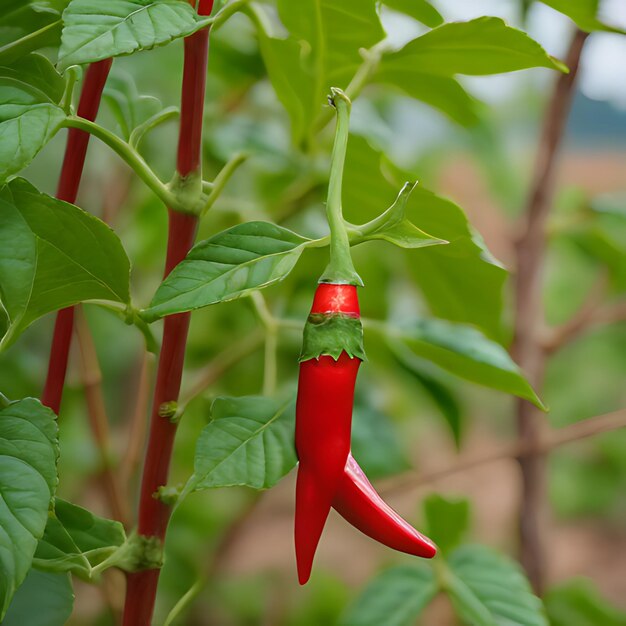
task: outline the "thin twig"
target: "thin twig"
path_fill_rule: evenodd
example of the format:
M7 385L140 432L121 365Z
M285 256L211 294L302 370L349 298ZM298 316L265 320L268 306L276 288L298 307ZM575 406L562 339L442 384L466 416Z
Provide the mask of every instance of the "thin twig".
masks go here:
M617 411L589 418L560 429L551 430L543 434L534 447L528 442L520 441L504 445L486 454L462 459L456 464L424 474L413 471L405 473L381 482L380 492L389 495L435 482L453 475L463 473L484 465L508 459L517 459L544 455L552 450L567 444L582 440L600 434L617 430L626 427L626 408Z
M201 394L208 388L214 384L224 373L243 359L253 353L263 345L264 337L263 329L259 328L228 347L214 357L208 365L197 374L193 383L182 393L179 403L180 407L185 407L190 401Z
M245 152L238 152L230 158L216 177L201 213L203 216L210 209L220 196L225 187L236 171L248 158L249 154Z
M266 300L260 291L254 291L249 295L253 303L255 310L265 329L265 344L263 386L263 394L267 396L273 395L276 389L277 381L277 365L278 331L279 327L278 320L274 317L269 308Z
M574 316L566 323L554 329L543 339L542 346L544 350L548 355L552 354L590 330L596 327L626 321L626 300L603 305L598 303L598 297L593 290L588 300Z
M144 350L137 389L137 398L130 422L128 437L128 443L120 465L119 472L120 482L128 494L131 480L138 468L143 450L148 422L148 410L155 356ZM126 501L130 500L127 494Z
M102 376L95 347L82 306L78 304L75 308L75 329L79 345L81 362L80 373L82 380L92 434L101 459L101 468L105 494L113 516L124 523L128 522L129 512L125 500L122 496L115 472L107 417L102 388Z
M555 192L557 157L574 93L581 53L588 34L578 30L574 34L565 62L570 69L570 74L562 74L558 77L545 117L530 196L525 213L525 227L517 243L517 257L515 331L513 355L536 389L541 389L545 370L546 352L542 349L539 333L543 320L542 283L546 241L546 225ZM541 593L544 585L546 556L542 534L542 520L545 504L545 482L544 459L537 455L519 457L523 487L519 518L521 545L521 561L536 592ZM542 437L543 418L529 401L519 400L515 403L520 444L534 450Z

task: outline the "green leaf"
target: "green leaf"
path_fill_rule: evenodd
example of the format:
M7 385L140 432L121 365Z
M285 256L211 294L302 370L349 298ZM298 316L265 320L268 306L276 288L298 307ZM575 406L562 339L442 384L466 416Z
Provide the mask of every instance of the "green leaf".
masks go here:
M626 241L623 236L623 230L617 228L612 230L599 222L595 224L589 223L582 227L567 233L567 239L569 239L587 255L597 262L603 265L608 269L611 278L618 290L623 291L626 287Z
M358 403L354 406L351 446L353 454L364 471L371 480L388 477L410 469L411 465L398 439L398 435L390 418L367 405Z
M38 544L33 563L38 569L53 572L72 572L86 579L91 578L92 568L102 562L120 547L126 539L124 528L120 522L99 517L83 508L56 497L54 508L50 513L43 537Z
M315 84L301 66L301 46L299 42L293 39L282 39L271 37L259 30L259 46L269 78L279 100L287 112L291 122L291 133L295 144L299 143L308 135L313 120L324 102L316 102Z
M386 70L404 72L411 68L418 67L428 74L450 77L457 74L474 75L485 75L502 73L537 67L543 67L567 71L562 63L549 56L541 46L522 31L506 25L502 19L493 17L482 17L466 22L450 22L430 31L406 44L401 50L386 55L383 60Z
M446 573L445 590L450 597L458 616L469 626L548 626L540 599L533 595L529 584L517 563L485 546L463 546L453 553L448 562L449 569Z
M609 270L610 276L618 292L625 291L626 285L626 213L622 199L618 197L613 199L609 198L597 198L590 202L589 206L585 206L571 225L567 225L563 232L556 231L572 242L594 261L603 265Z
M349 606L340 620L340 626L409 626L413 626L424 609L436 595L438 588L432 569L424 564L412 564L391 568L378 575Z
M17 591L3 621L3 626L64 626L70 617L73 609L74 595L69 574L54 574L31 570L28 574L24 582Z
M0 411L0 621L3 616L16 590L24 580L30 568L38 540L42 537L47 521L49 507L57 485L57 461L59 450L56 417L54 413L34 399L29 398L11 403Z
M606 31L624 34L624 30L607 24L598 18L598 13L600 4L600 0L540 0L546 5L564 14L574 21L580 29L587 32L600 31Z
M549 590L545 596L544 602L551 626L626 626L626 613L611 604L600 594L592 581L584 578L576 578Z
M190 482L193 490L239 485L243 485L258 489L267 489L274 485L295 466L297 460L294 443L295 407L293 400L285 401L262 397L249 396L238 398L219 397L214 401L211 411L211 421L202 431L197 443L194 464L194 473Z
M63 14L64 25L59 56L59 67L63 70L72 65L79 65L149 49L166 44L177 38L188 36L208 24L207 19L200 17L188 3L177 0L108 0L104 3L100 0L72 0Z
M15 179L0 189L0 296L10 320L9 330L0 343L0 348L5 348L26 328L34 321L45 314L86 300L99 299L129 303L129 261L118 238L106 224L75 206L40 193L24 179Z
M48 46L57 46L60 40L62 24L61 13L70 0L33 0L29 2L22 0L4 0L0 9L0 64L4 65L12 63L29 53Z
M421 101L439 111L461 126L468 127L476 125L480 118L480 111L481 103L467 92L454 77L446 76L440 76L427 73L419 66L408 61L398 62L392 65L385 62L388 55L384 55L377 71L372 80L392 87L417 100Z
M443 416L452 433L457 449L460 449L464 420L460 402L446 374L438 367L429 361L417 356L402 342L390 340L387 344L400 365L415 379L432 400Z
M441 25L444 21L441 15L429 1L425 0L383 0L385 5L392 9L407 14L430 28L434 28Z
M469 529L470 521L470 502L464 498L451 499L445 498L438 494L430 494L423 502L423 507L428 529L427 533L444 555L448 554L461 543Z
M406 182L393 205L389 208L376 219L360 228L364 241L380 239L404 248L413 249L434 245L449 243L433 237L418 228L406 218L406 207L409 196L417 184Z
M152 96L140 95L137 90L135 83L131 76L125 73L117 73L108 77L103 96L114 115L120 127L123 138L128 141L132 131L162 109L162 105L159 99Z
M409 327L396 330L390 329L391 337L403 340L410 349L416 354L430 360L444 369L466 380L515 395L530 401L540 408L545 408L517 365L513 361L505 349L499 344L489 339L475 328L438 319L419 319Z
M412 192L407 203L408 218L427 233L439 239L448 241L449 245L439 245L422 248L418 253L406 252L411 255L408 266L415 282L420 288L433 314L450 320L475 324L490 336L499 339L501 335L502 289L507 273L488 251L481 238L471 226L461 208L454 203L418 186ZM343 201L346 217L351 221L375 218L383 207L389 206L396 196L397 190L406 179L406 172L395 173L393 165L389 166L381 152L375 149L362 137L350 135L347 160L344 175Z
M382 39L385 34L379 21L375 0L344 0L339 4L333 0L302 0L297 3L287 0L278 0L279 17L291 35L285 44L261 34L261 49L271 82L291 118L293 140L297 144L311 138L313 131L313 121L322 110L331 86L345 89L361 64L360 48L369 48Z
M435 237L449 241L449 245L428 247L411 259L410 270L434 314L449 320L475 324L489 336L500 340L502 333L502 292L507 273L499 261L495 259L458 205L427 190L419 187L409 197L408 212L412 220Z
M254 221L235 226L195 245L184 260L176 266L158 289L148 309L141 313L148 323L169 314L192 310L241 297L254 290L269 286L285 278L293 268L300 256L308 240L282 227L266 222Z
M63 95L64 81L47 59L39 54L31 54L8 66L0 66L0 185L4 182L8 176L17 172L26 166L59 129L65 117L65 113L57 105Z

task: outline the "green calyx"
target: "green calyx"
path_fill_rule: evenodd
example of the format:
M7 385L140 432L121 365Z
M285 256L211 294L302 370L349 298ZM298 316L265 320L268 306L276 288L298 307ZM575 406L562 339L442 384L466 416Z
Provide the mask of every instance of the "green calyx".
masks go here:
M319 358L324 355L331 356L336 362L343 351L351 358L366 359L363 341L363 328L359 318L339 313L332 314L311 314L307 320L304 329L302 350L299 358L300 362Z

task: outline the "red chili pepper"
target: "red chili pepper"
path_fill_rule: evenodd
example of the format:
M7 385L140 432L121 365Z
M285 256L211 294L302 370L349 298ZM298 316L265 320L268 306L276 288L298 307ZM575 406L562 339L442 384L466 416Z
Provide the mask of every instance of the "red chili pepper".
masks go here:
M359 366L364 357L359 305L355 286L342 284L320 284L317 290L305 331L296 408L296 444L299 460L296 495L295 540L299 582L304 585L309 579L314 555L331 506L362 532L392 548L427 558L434 556L436 549L432 542L416 531L380 498L350 453L351 428L354 387Z

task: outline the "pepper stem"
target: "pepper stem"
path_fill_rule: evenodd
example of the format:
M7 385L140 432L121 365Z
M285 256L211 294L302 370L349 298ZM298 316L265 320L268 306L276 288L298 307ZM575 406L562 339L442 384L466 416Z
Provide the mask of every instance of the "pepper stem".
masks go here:
M343 173L349 133L349 121L351 102L344 92L336 88L331 88L329 102L337 111L337 122L335 138L331 159L329 187L327 201L327 217L330 229L330 261L319 282L337 284L347 284L363 286L363 282L354 267L351 256L349 239L342 213L342 187Z

